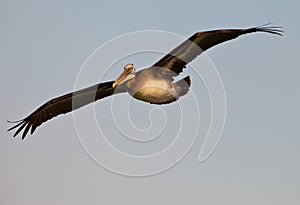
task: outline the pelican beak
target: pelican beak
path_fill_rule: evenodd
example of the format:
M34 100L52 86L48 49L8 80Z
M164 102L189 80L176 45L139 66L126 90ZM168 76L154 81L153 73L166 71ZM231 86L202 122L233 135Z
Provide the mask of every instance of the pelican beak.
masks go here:
M124 79L127 75L131 73L131 71L127 69L123 71L120 75L115 81L112 86L114 88L121 82L123 81L121 80L125 80Z

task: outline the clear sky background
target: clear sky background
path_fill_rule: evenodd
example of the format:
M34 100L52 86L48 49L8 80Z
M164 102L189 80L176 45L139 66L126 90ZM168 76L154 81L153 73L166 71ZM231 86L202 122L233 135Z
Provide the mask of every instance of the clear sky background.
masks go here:
M0 2L0 73L1 104L0 127L0 204L6 205L29 204L126 204L210 204L299 204L300 176L300 145L299 118L300 114L299 53L299 3L295 1L164 1L125 1L121 2L111 1L106 3L99 1L26 1L4 0ZM46 123L24 141L12 138L13 133L5 131L11 126L5 121L21 119L49 99L71 91L81 66L88 56L100 45L122 34L142 30L160 30L172 32L187 37L197 31L222 28L241 28L260 25L269 22L284 27L284 37L262 34L252 34L213 48L206 53L219 71L225 87L228 106L227 120L222 140L213 155L203 163L197 163L200 145L204 140L199 137L186 157L175 166L167 171L158 175L137 178L117 175L108 171L95 163L85 152L76 136L72 115L61 116ZM138 68L149 65L160 57L155 56L144 64L136 59ZM96 112L101 114L101 107L109 105L110 101L97 102ZM116 75L121 72L122 67L116 67ZM99 73L106 71L99 64ZM76 111L84 113L85 109ZM113 80L113 76L105 80Z

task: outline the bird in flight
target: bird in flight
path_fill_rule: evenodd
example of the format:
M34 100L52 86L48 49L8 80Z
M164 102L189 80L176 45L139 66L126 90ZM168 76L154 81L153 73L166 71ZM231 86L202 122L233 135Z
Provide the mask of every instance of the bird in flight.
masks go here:
M178 76L183 70L185 66L203 52L212 47L226 41L234 39L245 34L257 32L262 32L274 34L282 36L283 30L279 27L269 26L269 23L261 26L244 29L233 29L213 30L201 32L197 32L151 66L136 72L136 70L133 64L127 64L121 74L116 80L102 83L60 96L50 100L42 105L29 115L23 119L18 121L8 121L8 122L17 124L7 130L9 131L18 128L13 136L16 137L23 129L22 139L24 139L29 131L32 135L36 129L43 123L61 114L65 114L82 107L88 104L112 95L126 92L136 99L153 104L166 104L171 103L177 100L188 92L191 84L190 76L188 76L175 82L174 77Z

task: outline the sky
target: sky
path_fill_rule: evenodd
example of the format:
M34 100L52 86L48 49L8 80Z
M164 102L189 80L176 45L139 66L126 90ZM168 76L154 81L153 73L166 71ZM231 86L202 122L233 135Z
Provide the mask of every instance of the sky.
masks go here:
M12 205L23 204L80 204L87 203L120 204L214 204L299 204L300 177L299 121L300 111L299 79L300 74L298 62L299 48L299 3L295 1L189 1L125 1L121 2L81 1L30 1L1 0L0 5L0 79L1 98L0 137L0 203ZM209 50L190 66L186 72L191 75L192 85L190 92L175 103L162 106L151 105L132 99L127 94L105 99L69 114L57 117L39 127L35 133L22 141L20 136L13 138L13 132L5 131L12 125L5 121L22 119L49 99L99 82L113 80L120 74L125 63L133 63L138 70L154 63L166 52L197 31L226 28L244 28L270 23L283 27L284 37L261 33L251 34L217 46ZM214 68L225 91L227 109L225 126L218 146L206 161L198 162L199 153L209 129L212 112L211 97L217 105L224 99L218 90L209 91L212 78L205 76ZM218 91L222 98L213 98ZM120 152L111 152L113 146Z

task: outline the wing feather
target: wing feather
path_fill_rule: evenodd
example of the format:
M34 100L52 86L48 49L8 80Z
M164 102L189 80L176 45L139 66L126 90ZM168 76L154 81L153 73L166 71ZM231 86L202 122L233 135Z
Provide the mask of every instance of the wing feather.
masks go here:
M80 108L86 105L95 101L112 95L116 93L125 92L125 90L120 86L115 89L111 86L115 81L111 81L109 82L101 83L81 90L70 93L64 95L50 100L38 108L31 114L25 118L21 120L15 122L7 121L13 123L18 123L12 127L7 130L9 131L18 128L16 132L15 132L13 136L16 136L24 129L22 136L22 140L25 138L29 130L32 135L37 127L56 116L67 113Z
M254 27L246 29L234 29L214 30L210 31L198 32L193 35L154 64L153 67L167 68L173 72L173 76L178 75L184 69L186 65L194 59L203 52L212 47L226 41L234 39L240 36L248 33L259 32L264 32L278 35L282 35L283 31L280 27L268 26L271 24L266 24L258 27Z

